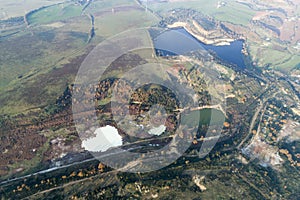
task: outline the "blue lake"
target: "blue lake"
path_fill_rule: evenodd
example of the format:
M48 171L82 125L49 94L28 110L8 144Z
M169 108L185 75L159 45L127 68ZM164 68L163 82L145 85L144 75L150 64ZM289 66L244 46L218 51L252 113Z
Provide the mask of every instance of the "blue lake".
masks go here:
M236 40L228 45L221 46L207 45L201 42L195 38L183 28L179 28L177 29L171 29L164 32L159 35L153 39L154 44L157 54L162 56L183 55L200 50L205 50L211 52L216 56L223 62L230 64L234 64L240 68L245 68L244 55L242 54L243 42L242 40Z

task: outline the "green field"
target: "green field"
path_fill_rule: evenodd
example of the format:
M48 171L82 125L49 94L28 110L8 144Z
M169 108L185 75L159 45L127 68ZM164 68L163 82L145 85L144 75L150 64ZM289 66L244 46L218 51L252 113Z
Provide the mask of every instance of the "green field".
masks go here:
M22 1L0 1L0 20L7 19L9 18L23 16L30 11L45 6L53 5L54 4L63 2L63 0L50 0L52 1L46 0L24 0Z
M296 68L298 65L299 67L300 61L300 55L295 55L291 56L287 61L286 59L286 62L278 64L279 65L275 66L275 69L287 71L289 71Z
M29 24L45 24L53 22L62 21L73 17L80 16L82 10L82 6L76 5L72 3L65 3L61 4L57 4L49 7L42 8L42 9L32 13L28 15L28 19Z
M154 25L159 21L153 17L153 15L149 13L145 13L144 11L136 10L130 10L132 11L124 12L120 12L116 14L114 14L110 13L104 16L99 17L95 17L95 30L102 36L107 37L132 29L147 27Z
M131 0L121 0L123 1L117 0L106 0L102 1L96 0L86 8L85 12L94 14L102 11L106 11L109 10L110 12L113 7L128 6L135 6L137 5L135 1Z
M224 120L225 122L225 117L223 113L219 110L213 109L204 109L197 111L193 111L189 114L187 115L183 115L182 120L181 118L181 123L190 127L195 127L205 125L218 125L223 124ZM195 121L195 119L199 119L199 122Z
M281 51L279 50L274 49L271 45L269 46L264 46L260 43L258 44L250 42L249 43L249 50L253 60L258 62L258 66L260 67L264 67L270 64L273 69L277 69L278 70L287 72L293 69L299 64L300 60L300 55L298 55L288 50Z

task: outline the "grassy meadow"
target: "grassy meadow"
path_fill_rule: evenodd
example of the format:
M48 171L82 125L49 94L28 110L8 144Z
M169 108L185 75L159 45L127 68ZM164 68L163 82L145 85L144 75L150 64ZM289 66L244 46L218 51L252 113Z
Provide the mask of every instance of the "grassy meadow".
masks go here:
M61 3L63 4L58 4L51 6L43 8L42 9L38 11L28 15L28 19L29 24L46 24L51 22L62 21L73 17L80 16L82 11L82 6L76 5L73 3Z

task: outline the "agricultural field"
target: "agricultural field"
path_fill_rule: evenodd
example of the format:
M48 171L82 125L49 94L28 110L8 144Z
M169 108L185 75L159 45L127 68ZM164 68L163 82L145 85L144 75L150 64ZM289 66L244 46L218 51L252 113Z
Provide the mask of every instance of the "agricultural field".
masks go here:
M118 0L114 0L112 1L95 1L86 8L85 11L89 13L95 13L105 11L111 12L112 8L119 7L133 6L136 7L138 6L136 2L135 1L127 0L121 0L123 1Z
M42 24L47 24L52 22L63 21L67 19L81 15L83 6L76 5L73 3L60 3L62 4L58 4L51 6L43 8L32 13L27 15L27 20L29 25Z
M47 6L63 2L63 0L38 0L40 1L32 0L22 0L17 2L9 1L1 1L0 4L0 20L3 20L16 17L23 16L30 11L33 10L37 9L44 6Z
M125 7L124 10L121 10L117 12L112 13L111 11L103 16L102 16L101 12L97 13L98 12L94 13L95 19L95 31L99 33L99 35L105 37L112 36L116 34L121 33L125 31L130 31L131 29L150 27L156 24L158 21L157 19L153 17L153 15L149 13L145 13L145 11L134 7L129 9ZM131 20L129 21L125 19L131 18Z

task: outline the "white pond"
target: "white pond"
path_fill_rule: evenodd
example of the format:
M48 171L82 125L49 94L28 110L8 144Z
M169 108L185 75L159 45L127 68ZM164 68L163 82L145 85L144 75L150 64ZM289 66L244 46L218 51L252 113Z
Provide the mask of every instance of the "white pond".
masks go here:
M89 151L96 152L103 152L107 150L112 147L116 147L122 145L122 138L119 134L117 129L115 127L107 125L108 126L97 128L94 132L96 136L82 141L82 147Z
M155 127L149 130L148 132L149 134L158 136L162 134L166 129L166 126L164 125L160 125L159 127Z

